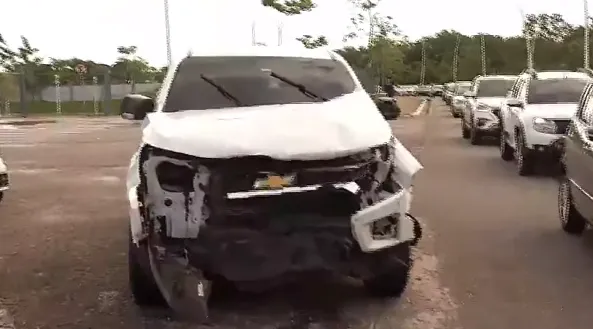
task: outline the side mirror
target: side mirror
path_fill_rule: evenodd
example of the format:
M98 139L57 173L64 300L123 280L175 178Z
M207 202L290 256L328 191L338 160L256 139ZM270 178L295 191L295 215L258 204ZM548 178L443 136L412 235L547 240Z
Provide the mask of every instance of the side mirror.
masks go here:
M472 98L476 97L476 94L475 93L471 91L468 91L464 93L463 96L468 98Z
M507 104L509 107L513 107L522 108L524 104L523 103L521 100L517 99L509 99L508 101L507 99Z
M120 106L120 114L122 118L129 120L143 120L147 114L154 111L155 104L153 99L149 97L143 95L135 94L131 94L125 96L122 100Z

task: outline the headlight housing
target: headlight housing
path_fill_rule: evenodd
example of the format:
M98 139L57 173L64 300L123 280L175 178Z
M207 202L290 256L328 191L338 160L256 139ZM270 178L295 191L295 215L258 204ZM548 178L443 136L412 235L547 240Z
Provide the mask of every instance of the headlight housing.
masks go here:
M555 134L557 131L557 125L551 120L539 117L537 117L533 119L533 127L535 131L542 133L551 134Z
M490 107L481 104L476 106L476 111L479 112L491 112L491 111Z

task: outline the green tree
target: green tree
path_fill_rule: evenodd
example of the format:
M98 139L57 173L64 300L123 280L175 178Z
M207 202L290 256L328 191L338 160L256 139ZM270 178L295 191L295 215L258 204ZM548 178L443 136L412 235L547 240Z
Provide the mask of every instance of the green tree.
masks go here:
M305 12L310 12L316 7L315 3L311 0L262 0L262 3L264 6L272 8L279 12L289 16L301 14ZM295 38L299 41L307 48L316 48L327 45L328 42L325 36L319 36L315 37L306 34L301 37Z
M296 38L299 41L307 48L311 49L320 47L328 45L328 43L325 37L325 36L314 37L310 35L303 35L302 37Z
M317 6L310 0L262 0L263 6L269 7L274 9L286 15L296 15L313 10Z

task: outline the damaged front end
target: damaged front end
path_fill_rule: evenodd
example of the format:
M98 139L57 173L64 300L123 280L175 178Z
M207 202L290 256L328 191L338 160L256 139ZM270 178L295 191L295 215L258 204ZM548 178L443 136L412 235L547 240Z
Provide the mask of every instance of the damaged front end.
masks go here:
M212 279L223 278L246 290L266 289L275 284L281 284L304 273L327 271L364 279L374 276L377 263L386 251L401 244L415 245L420 237L419 224L408 214L411 201L412 177L422 166L397 140L388 144L345 157L328 160L300 161L284 161L258 156L223 159L204 159L164 150L148 145L143 146L137 155L139 179L137 186L128 186L132 205L132 235L136 243L147 242L150 258L150 269L167 303L176 311L195 314L196 306L187 307L188 300L199 301L205 307Z
M0 201L3 199L4 193L10 189L10 185L8 171L7 167L1 157L0 160Z

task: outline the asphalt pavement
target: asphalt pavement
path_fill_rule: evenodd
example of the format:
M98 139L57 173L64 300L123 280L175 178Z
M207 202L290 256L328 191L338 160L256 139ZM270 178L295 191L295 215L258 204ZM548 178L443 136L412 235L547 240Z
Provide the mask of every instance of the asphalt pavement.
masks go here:
M429 112L415 117L403 118L392 123L396 136L417 155L425 167L416 180L413 212L425 224L426 234L415 254L416 260L408 290L400 300L377 300L367 296L359 283L351 280L313 280L260 295L241 294L212 309L214 329L232 328L473 329L505 328L572 329L591 328L593 313L588 312L593 290L593 233L577 239L561 232L557 217L556 202L557 184L555 178L547 176L519 177L512 164L499 159L497 145L473 146L461 138L460 123L436 100ZM0 328L37 329L53 328L174 329L201 327L172 320L161 310L140 310L132 303L127 285L127 215L124 180L127 164L139 141L139 126L115 121L88 123L83 130L80 123L47 123L46 129L0 127L0 150L10 169L13 187L0 205Z

